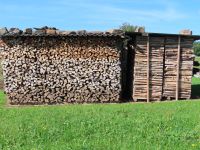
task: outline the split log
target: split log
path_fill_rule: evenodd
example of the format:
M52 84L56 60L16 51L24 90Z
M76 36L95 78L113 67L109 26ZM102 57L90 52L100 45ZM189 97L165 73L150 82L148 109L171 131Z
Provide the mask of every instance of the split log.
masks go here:
M11 37L4 40L6 44L4 51L3 70L5 86L5 90L10 100L11 104L41 104L45 103L49 104L60 103L68 103L75 102L73 103L96 102L119 102L121 90L121 65L120 58L121 52L119 46L122 42L121 39L114 37L86 37L88 38L80 37L64 37L60 38L56 37L33 37L13 38Z

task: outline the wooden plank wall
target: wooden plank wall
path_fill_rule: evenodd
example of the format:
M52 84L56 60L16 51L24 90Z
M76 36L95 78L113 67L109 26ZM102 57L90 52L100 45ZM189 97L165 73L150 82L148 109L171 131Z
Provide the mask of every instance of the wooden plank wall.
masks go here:
M192 46L194 39L188 38L182 38L179 36L152 37L144 36L136 36L135 57L133 77L133 99L136 101L140 100L149 102L150 101L158 101L168 99L174 100L175 99L186 99L190 98L191 92L191 84L193 61L193 51ZM180 50L180 53L177 51Z
M193 48L192 50L194 39L190 38L181 38L181 51L180 56L181 54L180 61L180 75L179 84L179 98L182 99L190 99L191 95L191 88L193 64L194 57L193 56Z
M180 60L181 46L181 36L178 36L178 47L177 52L178 50L177 55L177 66L176 67L177 69L176 72L177 70L176 75L176 100L180 99L179 98L179 88L180 74Z
M148 35L147 40L147 102L151 101L150 100L150 38Z
M134 72L133 77L134 81L133 82L133 97L134 101L141 100L142 100L146 101L147 97L147 37L143 36L136 36L136 40L135 53Z
M162 99L162 93L163 75L163 65L164 47L164 38L162 37L151 37L150 40L150 97L151 101L158 101Z
M164 79L163 88L163 97L164 97L168 99L175 99L176 95L176 89L177 71L177 64L178 46L178 37L166 37L165 44L165 56L164 60L165 60L164 74L163 79Z

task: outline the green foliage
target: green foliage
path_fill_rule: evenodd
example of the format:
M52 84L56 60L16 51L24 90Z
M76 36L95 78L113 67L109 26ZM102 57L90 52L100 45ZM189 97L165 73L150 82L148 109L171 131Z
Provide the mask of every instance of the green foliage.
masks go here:
M195 57L195 61L198 61L200 64L200 57Z
M195 61L197 61L200 65L200 57L195 57ZM197 68L200 69L200 66L193 66L193 68Z
M197 56L200 56L200 42L195 42L193 45L194 50L194 54Z
M39 150L48 149L58 149L62 150L81 149L120 149L124 150L141 149L200 149L200 137L199 133L200 129L200 101L183 101L154 103L139 103L135 104L131 103L125 104L100 104L80 105L46 106L37 106L11 107L5 106L5 95L0 91L0 149L10 149L14 150L23 149L35 149ZM200 83L200 80L196 79L192 82L196 84Z
M135 26L128 23L123 23L120 27L120 29L126 32L132 32L137 31L135 30L139 27L137 26Z

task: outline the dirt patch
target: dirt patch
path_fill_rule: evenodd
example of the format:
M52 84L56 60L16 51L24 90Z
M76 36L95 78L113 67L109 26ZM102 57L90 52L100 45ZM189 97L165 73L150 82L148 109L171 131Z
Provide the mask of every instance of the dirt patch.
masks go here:
M4 85L3 81L0 81L0 90L3 90L4 89Z

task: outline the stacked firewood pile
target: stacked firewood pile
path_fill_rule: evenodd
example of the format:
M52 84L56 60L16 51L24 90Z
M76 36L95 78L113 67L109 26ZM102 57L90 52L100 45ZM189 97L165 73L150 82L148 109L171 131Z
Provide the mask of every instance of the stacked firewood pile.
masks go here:
M98 31L92 32L88 32L84 30L78 31L61 31L55 28L42 27L33 29L28 28L23 31L12 27L9 31L5 28L0 29L0 48L2 59L5 89L11 104L45 104L62 103L107 102L120 102L123 100L127 101L133 98L136 101L158 101L168 99L188 99L191 95L191 82L193 63L193 54L192 45L194 40L200 37L191 37L191 30L185 30L178 35L166 34L144 33L125 33L120 30L112 30L104 32Z
M151 100L157 100L157 101L162 99L162 95L163 73L163 67L164 61L163 63L164 49L164 38L162 37L151 37L149 42L150 44L150 67L149 69L150 79L149 83L150 97Z
M150 64L149 69L149 76L150 74L149 83L150 99L153 100L161 100L162 96L162 92L163 74L163 65L164 45L164 38L160 37L151 37L149 42L150 44L150 51L149 60ZM134 80L133 85L133 98L135 101L140 100L146 100L147 98L147 47L147 37L143 36L137 36L136 41L136 45L134 50L135 52L134 74L133 77Z
M146 100L147 96L147 37L143 36L137 36L136 39L136 45L134 49L133 49L135 52L134 71L132 72L134 73L133 78L134 79L133 84L133 98L136 102L139 98L139 100Z
M180 69L180 79L179 84L180 82L179 97L182 99L190 99L191 95L191 88L192 78L193 73L192 68L193 70L194 53L192 47L193 49L193 45L194 39L188 38L183 38L181 41L181 52Z
M2 52L3 56L3 67L5 90L9 98L11 104L45 104L72 102L80 103L87 102L119 102L121 91L121 64L120 59L122 42L122 38L114 36L101 36L92 34L94 36L64 36L60 37L38 36L19 36L15 37L9 36L2 37L4 44Z
M189 99L191 95L191 81L192 77L193 59L194 59L193 54L193 50L192 48L194 39L190 38L182 38L180 44L180 69L179 67L180 72L179 73L180 77L178 83L179 81L179 90L178 95L180 99ZM177 65L178 51L178 47L177 42L178 44L178 38L176 37L168 37L167 39L166 37L165 54L165 60L164 87L164 91L163 96L169 99L174 99L176 96L176 89L177 83L176 85L177 77Z
M178 49L178 37L167 37L165 43L165 56L164 60L165 60L164 72L163 81L164 79L163 90L163 97L167 98L168 99L175 99L176 95L176 89L177 71L177 67Z
M150 101L168 99L176 99L177 85L178 87L178 99L189 99L191 95L191 83L193 63L193 51L192 46L194 39L189 37L185 37L181 38L180 45L180 65L178 69L178 36L154 37L149 37L149 60L148 58L148 36L136 36L136 43L133 49L135 52L135 59L133 67L134 67L133 76L133 99L136 101L141 100L146 102L149 92L149 97ZM179 77L176 76L179 69ZM150 65L148 67L148 60ZM147 78L149 73L149 79Z
M31 29L33 28L27 28L23 31L18 28L10 28L9 31L6 27L4 28L0 28L0 36L56 36L54 35L59 36L110 36L123 37L125 33L121 30L115 29L108 30L104 32L100 31L95 31L89 32L85 30L73 31L63 31L58 29L54 27L49 27L45 26L41 28L37 28Z

